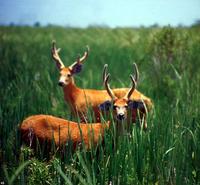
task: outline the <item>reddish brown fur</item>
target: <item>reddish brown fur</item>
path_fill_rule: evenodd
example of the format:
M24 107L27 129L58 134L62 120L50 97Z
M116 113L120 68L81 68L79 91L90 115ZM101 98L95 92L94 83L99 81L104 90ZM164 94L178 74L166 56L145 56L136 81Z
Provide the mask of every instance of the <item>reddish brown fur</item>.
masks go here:
M56 117L48 115L35 115L27 118L23 121L20 127L21 135L22 135L22 139L29 144L30 144L30 140L29 136L31 131L34 136L34 140L36 138L41 142L45 142L50 143L54 140L56 146L59 147L65 145L68 141L72 141L74 148L74 149L80 144L84 143L86 149L90 149L92 145L93 146L96 146L99 142L101 137L102 140L103 138L105 129L106 129L110 127L110 122L106 123L107 124L97 123L90 124L88 123L86 124L78 123L66 120Z

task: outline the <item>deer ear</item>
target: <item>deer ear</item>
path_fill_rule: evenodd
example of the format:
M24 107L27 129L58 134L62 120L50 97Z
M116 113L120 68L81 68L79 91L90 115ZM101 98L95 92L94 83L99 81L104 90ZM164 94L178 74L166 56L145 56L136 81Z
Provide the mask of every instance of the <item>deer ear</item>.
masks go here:
M72 68L71 72L73 73L71 74L76 74L81 72L82 68L83 65L79 63L75 64Z
M110 107L112 106L112 102L108 100L109 101L106 101L98 106L101 111L109 111Z
M128 107L132 109L143 109L145 107L143 102L141 101L134 101L130 100L128 103Z

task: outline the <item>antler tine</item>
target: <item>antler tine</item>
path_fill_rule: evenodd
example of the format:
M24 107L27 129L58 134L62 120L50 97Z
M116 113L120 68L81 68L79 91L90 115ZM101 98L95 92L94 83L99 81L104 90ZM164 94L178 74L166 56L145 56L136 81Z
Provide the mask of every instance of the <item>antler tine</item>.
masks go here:
M130 99L130 98L136 87L136 83L137 84L133 76L131 74L130 77L132 82L132 86L125 96L126 99Z
M88 57L89 53L89 47L90 46L86 45L86 51L85 51L83 56L80 58L79 63L81 63Z
M110 74L107 74L105 78L104 84L107 91L109 95L112 99L113 100L117 99L116 98L116 97L110 87L110 86L108 82L110 77Z
M58 53L59 53L61 49L59 47L57 50L56 46L56 42L54 41L52 41L52 48L51 52L52 50L52 55L55 60L57 60L59 56L58 57Z
M61 49L59 47L57 50L56 46L56 42L54 40L52 43L52 49L51 50L52 56L56 63L58 68L61 69L65 67L62 61L59 56L59 53Z
M105 64L103 70L103 77L102 75L103 79L104 84L105 82L107 72L108 64Z
M133 63L133 68L134 66L135 73L134 78L135 76L135 81L138 82L139 78L139 71L136 63Z
M77 58L77 59L74 63L69 66L69 68L73 69L73 67L77 64L83 64L83 62L88 56L89 50L89 46L86 46L86 51L85 51L83 56L81 58L80 53Z

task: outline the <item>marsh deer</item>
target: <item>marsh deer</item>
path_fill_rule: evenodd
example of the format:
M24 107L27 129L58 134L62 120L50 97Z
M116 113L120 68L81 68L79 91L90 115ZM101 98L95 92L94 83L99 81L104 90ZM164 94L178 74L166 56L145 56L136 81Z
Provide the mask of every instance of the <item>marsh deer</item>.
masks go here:
M55 143L55 146L59 148L59 147L64 146L67 142L71 142L73 145L73 151L79 146L83 144L86 149L91 149L92 146L96 146L101 140L103 140L105 129L108 129L110 126L110 122L104 123L79 123L70 121L49 115L35 115L27 118L21 124L20 128L22 139L25 142L31 147L35 147L37 140L41 144L47 143L50 147L52 143Z
M76 61L71 65L67 67L68 66L65 66L60 57L59 54L60 49L56 48L55 42L53 42L51 51L52 55L53 58L60 72L60 76L58 84L63 87L65 101L70 105L70 108L73 114L81 118L81 122L87 122L88 120L87 115L89 107L93 110L96 121L99 122L100 118L99 105L106 101L106 100L110 100L110 97L106 91L106 90L84 89L77 87L74 80L73 76L81 71L82 67L83 64L88 56L89 51L88 47L87 50L82 57L78 57ZM140 101L144 101L147 107L152 107L152 105L151 100L138 91L136 89L130 98L136 100ZM117 89L112 90L116 96L120 98L121 97L125 96L125 95L129 89L127 88L121 88ZM135 75L138 76L139 74Z
M138 104L141 104L141 102L144 102L145 106L148 112L149 111L152 109L153 105L152 101L151 99L147 97L136 89L135 89L131 95L130 98L131 101L138 102ZM122 98L128 93L129 89L130 88L116 88L112 89L113 94L118 98ZM135 72L134 75L134 79L136 83L137 84L139 80L139 71L136 63L133 63L133 68ZM103 80L105 83L105 78L107 73L108 65L106 64L104 65L103 74Z
M68 67L64 66L64 65L59 56L59 53L60 49L56 49L55 42L53 42L52 52L52 56L60 72L60 76L58 84L63 87L65 101L69 104L72 112L75 116L77 115L81 118L81 122L86 122L88 121L87 116L88 110L91 106L95 114L96 121L100 121L100 115L98 107L98 105L105 101L106 99L110 99L110 98L105 90L83 89L80 88L76 86L73 76L81 71L81 67L85 59L87 58L89 49L85 52L83 56L78 58L73 64Z
M116 121L121 123L117 125L121 127L122 127L121 121L122 122L126 121L128 125L127 126L128 130L130 127L130 123L135 122L136 120L138 110L140 114L140 123L142 123L144 129L147 129L147 124L145 119L146 115L146 111L145 103L142 101L136 101L131 99L131 97L136 89L136 85L137 85L136 81L138 80L138 75L136 75L135 79L131 74L130 76L132 84L131 88L129 88L127 92L124 96L120 98L115 95L108 82L111 75L106 73L107 64L104 68L104 73L103 77L105 88L111 98L112 101L106 101L103 103L99 105L100 109L104 111L104 110L108 111L111 108L113 112L113 116ZM120 129L118 128L118 130L122 130Z

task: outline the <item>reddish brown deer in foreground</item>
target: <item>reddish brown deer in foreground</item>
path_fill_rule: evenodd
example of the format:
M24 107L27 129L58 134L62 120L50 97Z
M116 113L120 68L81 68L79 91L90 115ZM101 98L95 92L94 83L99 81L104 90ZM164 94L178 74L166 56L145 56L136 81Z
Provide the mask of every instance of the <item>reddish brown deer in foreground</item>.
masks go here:
M105 129L108 129L110 126L110 122L104 123L95 123L91 124L87 123L78 123L66 120L56 117L48 115L35 115L27 118L23 121L20 127L21 134L23 141L25 141L30 147L34 147L37 138L41 144L46 142L46 143L50 144L54 142L57 147L60 147L65 145L69 141L73 143L73 149L75 150L77 146L84 145L86 149L91 149L92 146L96 146L101 140L103 140Z
M106 90L84 89L82 89L76 86L73 76L81 71L82 65L85 59L87 58L89 50L86 51L83 56L78 58L73 64L68 67L66 67L62 61L59 56L59 53L60 49L56 49L55 42L53 42L53 44L51 52L52 52L52 56L60 72L59 85L63 87L65 101L69 104L72 112L75 116L78 115L81 119L82 122L87 122L87 113L89 108L91 107L94 112L96 120L98 123L100 120L100 115L99 108L98 106L107 100L110 100L110 97L106 91ZM135 89L130 98L131 100L140 101L144 101L145 104L148 110L152 108L152 103L150 99ZM117 89L113 89L113 94L114 92L115 96L120 98L125 96L126 94L129 90L129 88L121 88ZM138 72L137 67L135 64L136 70L136 72Z

